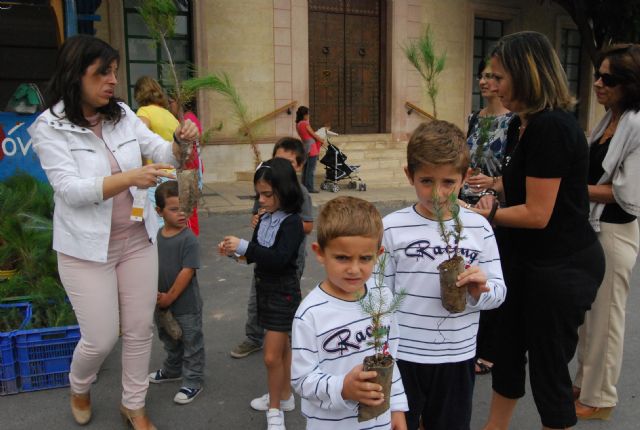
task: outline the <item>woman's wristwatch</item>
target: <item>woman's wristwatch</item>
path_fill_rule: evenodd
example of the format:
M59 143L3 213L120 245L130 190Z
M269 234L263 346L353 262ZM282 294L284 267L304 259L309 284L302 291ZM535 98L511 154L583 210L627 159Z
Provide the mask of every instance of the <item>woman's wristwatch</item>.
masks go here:
M479 197L482 197L487 195L491 195L495 197L497 197L498 194L496 190L492 188L488 188L479 193Z

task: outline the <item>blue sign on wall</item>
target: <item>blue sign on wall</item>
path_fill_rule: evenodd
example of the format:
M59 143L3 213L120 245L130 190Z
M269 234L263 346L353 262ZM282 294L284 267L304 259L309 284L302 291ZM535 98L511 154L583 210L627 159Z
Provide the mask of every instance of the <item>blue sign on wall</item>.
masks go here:
M22 115L6 112L0 112L0 181L12 176L18 170L23 171L42 181L47 182L46 176L40 165L39 159L33 150L31 137L27 131L27 129L40 114Z

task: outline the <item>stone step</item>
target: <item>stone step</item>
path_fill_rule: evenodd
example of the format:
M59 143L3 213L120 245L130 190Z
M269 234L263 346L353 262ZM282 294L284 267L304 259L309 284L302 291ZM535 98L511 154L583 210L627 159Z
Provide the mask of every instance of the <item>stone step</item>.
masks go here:
M357 135L339 136L331 138L331 143L340 149L343 154L347 156L346 163L350 165L359 165L359 175L367 182L381 184L405 184L406 180L403 169L406 162L406 141L393 141L390 134L369 134L367 135ZM254 171L241 171L236 173L236 180L252 182ZM325 176L325 166L318 162L316 169L316 183L321 183ZM326 150L322 149L320 159L324 156Z

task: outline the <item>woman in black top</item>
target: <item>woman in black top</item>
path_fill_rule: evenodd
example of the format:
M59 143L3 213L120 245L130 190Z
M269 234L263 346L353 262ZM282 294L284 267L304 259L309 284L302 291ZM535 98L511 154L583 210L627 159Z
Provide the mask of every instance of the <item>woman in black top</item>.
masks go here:
M588 222L589 204L587 189L588 150L585 137L572 114L568 110L573 104L567 88L567 81L558 58L547 38L537 32L522 32L503 37L492 53L491 64L499 95L504 106L518 115L511 123L506 155L503 161L503 179L506 207L492 210L480 209L480 213L489 217L504 230L506 242L501 250L505 279L508 289L507 299L500 309L500 340L493 369L493 393L490 415L484 430L507 429L518 398L524 397L527 356L529 360L530 381L534 398L544 429L566 429L576 424L576 417L568 364L575 352L578 338L577 331L596 294L604 272L604 257L595 233Z
M622 365L625 319L625 311L631 273L638 254L639 240L639 230L636 218L640 213L640 113L640 45L616 45L602 52L594 80L594 87L598 102L607 108L607 113L594 130L590 139L589 194L591 205L591 220L605 253L606 261L605 277L590 311L585 315L585 322L579 331L578 356L578 369L574 383L574 392L576 396L576 413L580 419L608 418L618 399L616 388Z

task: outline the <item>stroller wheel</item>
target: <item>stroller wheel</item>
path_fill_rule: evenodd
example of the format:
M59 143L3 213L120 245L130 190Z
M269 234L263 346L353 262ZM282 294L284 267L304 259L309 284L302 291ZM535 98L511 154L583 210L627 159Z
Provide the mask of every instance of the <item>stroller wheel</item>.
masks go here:
M366 184L364 183L360 183L358 186L358 191L366 191Z
M326 190L324 191L328 190L328 184L326 182L322 182L320 186L321 190Z
M357 187L357 182L355 181L350 181L348 185L348 188L351 189L356 189Z
M335 193L339 191L340 189L340 188L337 184L333 184L331 188L331 191Z

